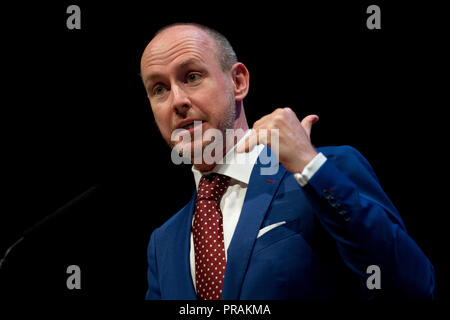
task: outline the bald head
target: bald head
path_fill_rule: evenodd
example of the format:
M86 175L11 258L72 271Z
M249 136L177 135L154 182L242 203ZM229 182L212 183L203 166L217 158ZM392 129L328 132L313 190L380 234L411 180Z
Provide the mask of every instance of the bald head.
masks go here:
M176 23L163 27L156 32L154 37L145 50L143 56L149 53L148 51L151 50L153 44L159 40L163 40L165 36L173 37L174 35L190 37L194 38L201 42L207 48L213 52L223 72L228 72L235 63L237 63L237 57L230 43L222 34L215 30L204 25L193 23Z

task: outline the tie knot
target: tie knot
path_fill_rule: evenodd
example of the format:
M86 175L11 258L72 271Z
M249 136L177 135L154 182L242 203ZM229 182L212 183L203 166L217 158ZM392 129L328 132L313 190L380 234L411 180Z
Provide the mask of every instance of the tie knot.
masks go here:
M230 177L219 174L214 173L206 176L202 176L199 185L197 195L197 201L202 199L206 199L213 200L218 202L221 198L225 192L229 184Z

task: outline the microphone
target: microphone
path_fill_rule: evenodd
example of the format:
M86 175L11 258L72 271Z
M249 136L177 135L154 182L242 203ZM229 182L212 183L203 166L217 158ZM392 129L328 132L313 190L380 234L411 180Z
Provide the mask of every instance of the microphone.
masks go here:
M0 259L0 271L7 257L12 250L21 242L28 236L38 230L43 226L56 217L65 212L71 207L84 200L91 196L100 188L101 185L95 184L62 206L52 213L48 215L38 222L32 226L28 228L23 232L21 237L14 242L6 251L2 259Z

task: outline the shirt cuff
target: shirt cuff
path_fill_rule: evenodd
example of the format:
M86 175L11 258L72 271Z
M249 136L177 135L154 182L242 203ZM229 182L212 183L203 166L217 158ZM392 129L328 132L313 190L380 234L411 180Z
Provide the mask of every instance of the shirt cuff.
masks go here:
M296 173L295 172L294 177L297 181L302 187L306 185L308 182L319 169L327 159L322 153L318 153L307 165L303 170L301 173Z

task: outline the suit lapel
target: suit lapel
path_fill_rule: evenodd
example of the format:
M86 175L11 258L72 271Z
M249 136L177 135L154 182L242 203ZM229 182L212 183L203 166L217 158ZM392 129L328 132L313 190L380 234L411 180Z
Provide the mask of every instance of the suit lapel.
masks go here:
M177 261L174 265L179 266L174 269L175 274L172 275L172 277L178 283L174 283L174 287L179 289L175 292L179 293L173 299L179 299L184 300L197 299L197 298L193 284L190 269L190 242L192 218L196 196L196 191L188 205L184 208L185 212L183 213L182 230L175 235L175 243L173 257L182 257L181 261ZM181 274L176 274L180 271L181 269Z
M265 166L260 163L259 156L257 162L253 168L241 213L233 236L229 247L227 251L227 260L226 271L223 286L222 299L232 300L239 299L240 292L251 254L258 233L270 204L286 171L286 169L280 163L278 172L273 175L261 175L261 168ZM266 152L266 149L271 150L266 147L262 152Z

